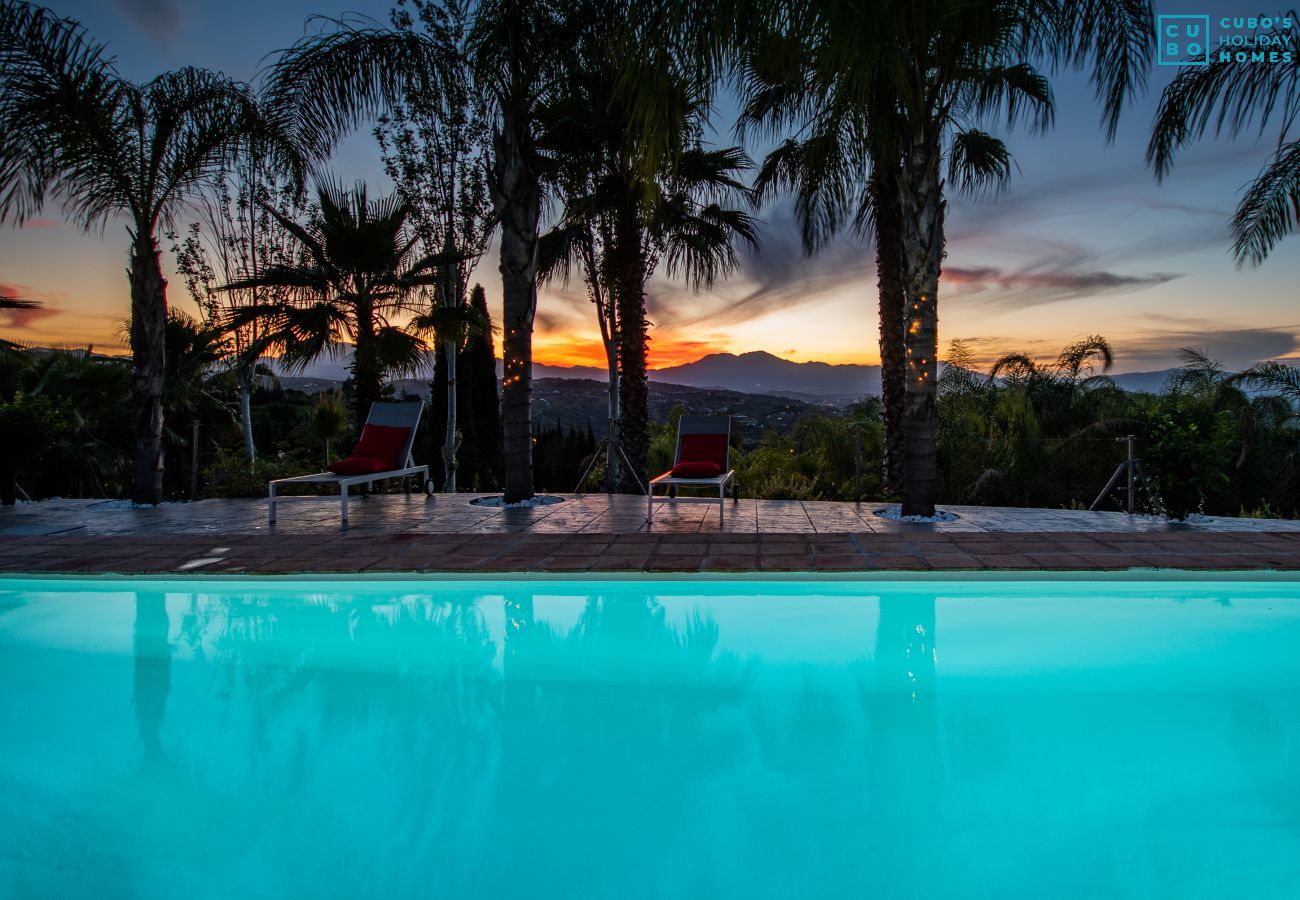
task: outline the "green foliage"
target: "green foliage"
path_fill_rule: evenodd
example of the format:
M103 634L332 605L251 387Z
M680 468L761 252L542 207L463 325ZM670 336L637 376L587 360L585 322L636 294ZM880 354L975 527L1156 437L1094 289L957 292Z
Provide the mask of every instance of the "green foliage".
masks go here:
M1224 472L1226 424L1220 415L1212 416L1208 422L1203 413L1187 404L1170 403L1148 423L1144 454L1144 463L1161 499L1165 513L1173 520L1184 520L1191 514L1203 511L1207 495L1213 489L1227 483L1227 476Z
M327 465L331 460L333 445L346 434L348 427L348 414L342 396L334 391L317 396L312 409L310 427L313 438L322 446L323 465Z
M266 497L268 482L275 479L300 475L317 468L313 463L300 456L269 457L265 455L260 456L250 465L238 448L221 448L201 476L203 497ZM304 490L298 492L316 492L308 490L320 486L303 486ZM282 490L287 495L295 492L290 490Z
M815 409L807 412L784 434L768 430L757 445L745 450L739 431L733 430L730 458L742 496L763 499L854 500L855 441L860 441L862 464L860 485L862 499L882 498L881 465L883 454L883 433L878 404L875 400L852 405L843 415ZM650 469L656 475L671 469L676 449L677 423L681 416L691 411L678 403L671 408L665 422L651 426Z
M72 415L68 404L48 397L27 395L20 392L8 400L0 400L0 446L4 447L3 459L0 463L0 498L6 506L15 502L17 480L20 472L49 463L52 448L72 430Z
M66 424L54 431L54 438L40 448L41 463L25 465L20 473L22 486L32 498L55 496L117 496L124 490L132 444L131 415L131 370L122 360L94 356L88 351L21 351L12 356L1 377L3 395L12 398L46 399L58 409ZM24 449L14 442L6 445L20 455Z
M405 231L410 208L398 194L371 200L363 183L349 191L329 181L318 188L316 212L307 223L299 223L268 207L268 213L297 240L296 262L272 264L257 274L225 284L221 290L238 291L265 289L282 298L235 308L226 323L232 330L255 326L260 336L247 352L253 359L269 352L278 355L287 371L299 370L322 355L337 353L344 342L353 342L352 371L357 390L354 411L362 421L371 403L380 399L385 376L414 373L425 365L426 341L408 329L394 324L394 317L419 311L416 302L426 289L436 284L436 257L416 255L415 242Z

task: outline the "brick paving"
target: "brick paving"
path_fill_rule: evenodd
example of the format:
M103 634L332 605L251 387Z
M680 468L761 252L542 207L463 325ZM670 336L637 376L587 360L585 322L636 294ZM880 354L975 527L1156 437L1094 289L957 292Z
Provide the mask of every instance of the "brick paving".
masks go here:
M959 519L936 525L896 522L875 515L881 504L750 500L728 505L726 520L719 525L716 507L685 505L657 510L653 527L646 524L641 497L588 495L525 511L470 506L470 496L377 495L355 503L350 528L340 527L336 503L286 505L274 527L265 522L265 503L257 500L213 500L143 509L95 501L54 501L0 509L0 573L383 573L836 572L976 570L1115 570L1161 568L1216 570L1300 570L1300 521L1220 518L1175 525L1115 513L950 506Z

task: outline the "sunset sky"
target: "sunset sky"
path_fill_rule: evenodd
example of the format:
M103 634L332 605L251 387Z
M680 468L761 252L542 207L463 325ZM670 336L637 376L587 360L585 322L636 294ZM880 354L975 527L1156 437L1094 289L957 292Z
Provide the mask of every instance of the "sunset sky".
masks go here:
M1052 358L1063 345L1088 333L1104 334L1118 351L1117 372L1159 369L1176 363L1181 346L1203 348L1232 367L1267 358L1299 357L1300 238L1290 237L1259 269L1238 271L1230 256L1226 222L1242 188L1264 164L1276 131L1257 139L1205 141L1180 155L1172 177L1159 187L1142 159L1159 91L1176 69L1153 67L1148 93L1127 109L1117 140L1108 146L1098 125L1099 111L1085 78L1073 72L1056 76L1057 124L1046 136L1004 132L1019 166L1013 184L1002 196L975 201L955 199L947 219L949 243L940 299L941 341L966 338L984 360L1014 349ZM848 234L814 259L804 258L789 204L777 203L760 210L762 246L734 279L698 294L656 276L649 289L652 366L663 368L718 351L764 350L795 361L878 362L875 281L871 246ZM117 56L122 74L143 81L166 69L190 64L219 69L236 78L252 80L269 54L301 37L308 15L355 12L386 20L390 0L52 0L52 9L83 21ZM81 234L52 203L23 229L0 229L0 292L42 300L45 309L0 317L0 336L42 345L92 343L102 350L121 348L121 322L127 312L127 236L122 221L109 222L103 233ZM538 363L604 365L593 310L581 285L542 291L534 349ZM344 180L365 179L375 189L386 188L373 139L365 131L348 139L335 156L335 174ZM1259 12L1255 3L1158 2L1156 12L1222 15ZM493 248L474 273L499 311L499 280ZM734 104L723 96L714 122L719 142L733 143ZM174 277L169 297L175 306L189 308L182 281ZM757 158L768 146L754 144L748 151Z

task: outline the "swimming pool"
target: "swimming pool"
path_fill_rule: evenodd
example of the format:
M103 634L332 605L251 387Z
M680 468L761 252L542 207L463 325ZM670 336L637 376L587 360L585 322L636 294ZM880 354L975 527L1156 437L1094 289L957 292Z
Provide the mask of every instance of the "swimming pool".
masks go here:
M864 582L684 581L0 580L0 895L19 897L839 897L1295 897L1300 889L1300 585L1292 581L964 580Z

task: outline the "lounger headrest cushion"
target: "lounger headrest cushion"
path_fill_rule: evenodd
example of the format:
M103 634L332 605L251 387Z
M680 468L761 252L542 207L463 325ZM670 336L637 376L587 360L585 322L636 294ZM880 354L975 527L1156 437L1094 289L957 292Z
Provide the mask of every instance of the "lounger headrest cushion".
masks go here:
M374 474L394 469L393 463L367 457L353 456L334 462L327 466L327 470L333 473L341 475L361 475Z
M364 457L384 462L387 469L401 468L405 461L397 459L403 449L410 431L409 427L379 425L367 423L364 426L359 440L351 455L355 457Z
M720 470L726 462L727 454L727 435L720 433L694 433L681 436L677 463L698 462L714 463Z
M683 461L674 466L670 473L672 477L683 478L713 478L722 474L722 468L717 462L693 461Z

